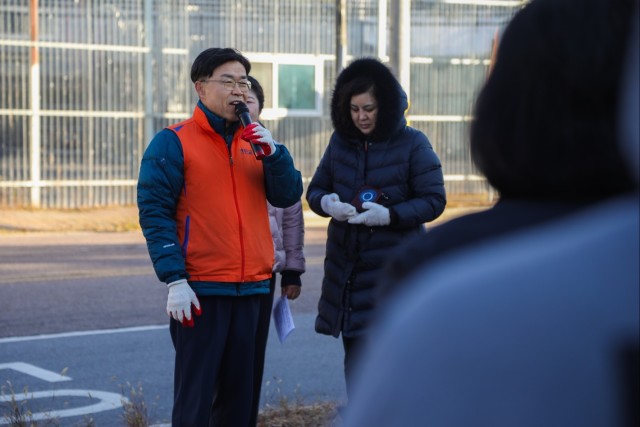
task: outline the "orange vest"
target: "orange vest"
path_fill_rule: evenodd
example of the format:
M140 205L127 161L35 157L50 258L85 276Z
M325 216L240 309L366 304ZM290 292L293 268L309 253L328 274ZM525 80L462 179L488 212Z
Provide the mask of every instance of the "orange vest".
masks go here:
M254 157L249 143L240 138L241 128L234 134L230 152L222 136L212 129L204 112L197 106L192 118L169 127L180 139L184 156L184 187L178 202L176 217L178 236L182 245L187 271L190 275L189 281L230 282L252 282L265 280L271 277L274 258L273 244L270 232L262 163Z

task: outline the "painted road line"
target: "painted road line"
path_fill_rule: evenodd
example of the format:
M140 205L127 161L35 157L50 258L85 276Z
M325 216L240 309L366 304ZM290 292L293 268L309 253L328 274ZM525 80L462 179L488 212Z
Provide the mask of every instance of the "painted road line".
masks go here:
M28 375L35 377L48 382L54 382L69 381L73 379L67 376L50 371L27 363L21 362L12 362L10 363L6 363L0 364L0 370L5 369L9 369L21 372Z
M33 341L37 340L54 339L73 337L77 337L97 335L106 334L125 333L156 330L163 329L168 329L168 323L164 325L153 325L136 327L132 327L112 329L82 331L53 334L47 334L31 336L14 337L0 338L0 344L5 344L19 342Z
M10 395L0 395L0 402L14 401L17 402L45 398L57 399L60 403L65 401L59 397L83 397L92 400L99 400L97 403L75 408L56 410L34 413L29 415L29 421L38 421L91 414L104 411L116 409L124 405L130 403L128 399L120 394L102 391L91 390L63 389L61 390L49 390L45 391L17 393ZM11 424L15 421L4 415L0 420L0 424Z

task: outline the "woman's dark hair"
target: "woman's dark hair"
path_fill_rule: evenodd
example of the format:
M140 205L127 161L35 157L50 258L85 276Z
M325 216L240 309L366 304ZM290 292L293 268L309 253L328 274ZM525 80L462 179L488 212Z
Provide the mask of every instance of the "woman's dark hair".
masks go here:
M339 97L340 104L347 107L350 111L350 106L351 98L354 96L366 93L371 92L374 97L376 97L376 88L373 79L369 77L364 76L362 77L358 77L346 83L341 90Z
M252 76L248 76L248 80L250 81L251 85L251 91L253 91L256 95L258 101L259 107L259 112L263 111L265 98L264 95L264 91L257 79L256 79Z
M338 74L331 101L331 118L335 131L346 138L361 139L365 136L357 129L351 117L351 98L355 95L370 92L377 102L378 111L375 129L366 138L371 141L385 140L406 125L404 114L408 106L407 95L389 68L377 58L363 57L353 61L343 70Z
M348 119L344 122L348 129L350 135L359 135L359 131L356 127L351 118L351 98L354 96L370 92L377 102L379 101L375 84L373 79L366 76L358 77L345 83L344 85L336 95L338 96L337 109L338 109L337 113L341 116Z
M347 82L337 94L338 98L338 113L344 117L348 117L349 122L352 122L351 117L351 97L365 93L370 92L378 102L378 98L376 95L376 87L372 77L361 76ZM358 131L355 124L351 123L354 132Z
M244 67L248 75L251 69L250 61L237 50L232 48L209 48L200 53L194 61L191 70L191 79L193 83L204 78L210 77L214 72L216 68L228 62L236 61L241 63Z
M633 183L622 160L618 145L616 122L619 90L618 85L630 30L631 18L636 0L534 0L515 15L507 27L498 48L496 63L476 102L470 137L472 158L491 184L505 197L587 200L599 199L633 189Z

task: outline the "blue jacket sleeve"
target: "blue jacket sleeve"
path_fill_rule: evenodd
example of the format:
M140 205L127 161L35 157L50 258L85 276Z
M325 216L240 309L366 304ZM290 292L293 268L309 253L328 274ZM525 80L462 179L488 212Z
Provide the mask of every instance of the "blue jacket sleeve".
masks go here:
M184 179L183 165L184 159L180 142L174 132L164 129L155 136L145 151L141 163L137 188L137 201L139 213L139 221L158 280L168 283L183 278L188 278L185 267L185 263L178 237L175 216L178 200L183 187Z
M410 165L409 163L410 177L409 183L413 196L409 199L390 207L393 226L402 228L407 227L413 227L418 224L432 221L440 216L446 207L446 194L444 184L444 179L440 160L434 151L427 137L422 132L414 131L411 145Z
M303 192L301 173L295 168L292 157L284 145L278 144L276 152L263 160L264 176L266 195L268 201L275 207L284 208L290 207L300 200Z

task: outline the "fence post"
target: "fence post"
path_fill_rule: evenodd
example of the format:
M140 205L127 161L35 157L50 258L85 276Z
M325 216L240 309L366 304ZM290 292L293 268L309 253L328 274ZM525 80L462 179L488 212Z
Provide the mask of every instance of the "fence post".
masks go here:
M154 118L153 101L154 97L153 70L153 60L155 40L154 41L155 33L153 11L153 0L145 0L144 5L145 44L148 50L145 52L144 69L144 82L143 86L145 103L144 136L145 140L145 147L151 140L154 134Z
M408 96L410 96L410 45L411 23L410 15L411 5L411 0L398 0L390 2L392 5L390 13L390 40L389 55L391 68Z
M41 195L41 189L40 185L41 175L41 169L40 164L41 160L40 111L40 76L39 53L37 44L38 40L38 0L30 0L30 27L31 49L30 85L31 89L31 130L30 149L31 207L37 208L40 207Z
M387 0L378 0L378 47L377 45L378 56L381 60L385 60L387 56L387 8Z
M345 67L346 63L347 47L347 9L346 0L336 0L335 4L336 10L336 76L338 76Z

